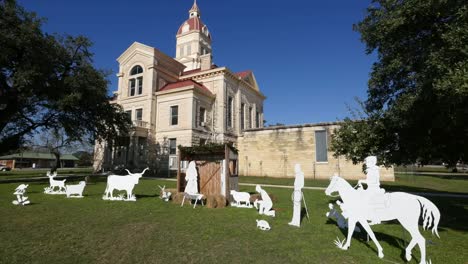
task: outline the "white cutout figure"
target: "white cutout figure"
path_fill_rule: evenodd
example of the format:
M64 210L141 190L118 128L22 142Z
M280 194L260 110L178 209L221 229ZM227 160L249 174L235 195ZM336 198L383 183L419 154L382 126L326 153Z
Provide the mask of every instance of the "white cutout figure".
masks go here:
M46 173L49 178L50 187L44 188L44 193L49 194L66 194L65 189L65 183L66 179L62 180L57 180L53 179L57 176L57 172L56 171L52 174L51 175L50 171ZM56 192L55 187L58 187L58 189Z
M235 202L233 202L232 201L231 206L245 208L252 208L252 206L250 202L250 194L247 192L238 192L234 190L231 190L230 193L232 195ZM241 202L246 203L242 205Z
M346 229L348 228L348 224L347 221L343 215L335 208L334 208L333 204L329 203L329 207L330 211L326 213L326 217L333 219L335 219L340 229ZM361 231L359 227L357 225L354 230L355 232L359 232ZM337 205L339 205L342 203L339 201L337 201Z
M161 194L160 199L161 199L166 202L168 202L170 198L172 193L170 192L166 192L165 189L165 185L162 187L158 185L158 186L161 190Z
M256 220L257 224L257 228L261 229L259 230L267 231L271 229L271 228L268 222L264 220Z
M30 204L30 201L28 199L28 197L24 196L26 194L26 190L28 187L28 185L22 184L16 188L14 193L12 194L16 195L17 199L12 202L15 205L25 205Z
M304 186L304 175L301 169L301 168L300 164L295 164L295 174L294 191L292 195L293 207L293 215L292 220L288 224L293 226L300 227L301 213L301 209L302 193L302 189Z
M194 194L198 194L198 173L197 173L195 161L190 161L186 172L186 176L185 179L187 182L186 186L184 190L185 193L193 195Z
M112 175L108 176L107 180L107 184L103 198L105 200L119 200L132 201L136 201L136 197L132 193L134 186L139 183L139 180L143 175L149 168L145 168L141 173L136 173L132 174L131 172L126 169L129 175L125 176L116 175ZM119 197L114 197L113 194L114 189L121 191L125 190L127 194L126 200L123 195L119 195Z
M254 201L254 205L256 209L259 209L259 213L260 215L265 214L265 215L275 217L275 210L271 210L273 204L271 199L266 191L262 189L260 185L256 185L256 190L261 196L261 200L256 200Z
M84 181L80 181L79 184L73 185L67 185L65 186L67 199L68 198L72 197L75 198L82 198L83 196L83 192L86 185L86 182Z
M412 257L411 252L415 245L418 244L421 254L420 264L426 264L426 255L425 240L419 231L418 226L419 217L422 215L423 221L423 228L426 229L432 227L432 233L439 237L437 230L438 224L440 220L440 212L436 206L426 198L402 192L395 192L385 194L385 207L375 211L377 217L383 221L387 221L397 219L407 231L411 234L412 238L405 252L406 259L410 261ZM340 249L347 250L350 245L352 236L356 223L359 222L375 244L378 250L378 257L384 258L383 250L376 238L368 222L369 219L367 199L362 195L362 191L356 190L345 180L336 175L331 178L331 181L324 193L329 196L334 192L338 192L343 202L340 206L343 211L343 215L348 218L348 235L344 243L338 239L335 243Z
M358 185L362 194L361 194L367 202L366 203L369 209L368 214L371 221L370 225L378 224L381 222L376 211L381 209L385 207L384 202L384 196L385 190L380 188L380 179L379 168L377 165L377 160L376 156L370 156L365 159L366 169L366 180L358 180ZM363 183L367 185L367 189L364 190L362 185Z

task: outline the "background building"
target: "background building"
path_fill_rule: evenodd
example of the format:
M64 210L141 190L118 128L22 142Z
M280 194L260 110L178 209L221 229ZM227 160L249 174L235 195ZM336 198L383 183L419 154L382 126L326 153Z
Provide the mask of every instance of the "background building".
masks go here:
M190 10L188 19L182 23L176 34L176 52L175 59L150 46L135 42L123 52L117 60L119 64L118 87L112 102L121 105L133 122L133 127L130 133L113 142L96 143L94 170L124 168L143 168L149 166L155 174L166 175L177 169L177 145L192 146L213 142L218 143L232 142L239 150L239 161L240 175L287 177L293 177L294 163L301 163L306 178L328 178L336 172L348 178L363 178L362 165L354 165L342 158L336 158L329 152L328 141L333 130L338 125L332 123L324 124L263 128L264 119L263 102L266 97L262 94L252 71L233 72L226 67L217 66L212 60L212 36L206 25L202 22L200 10L195 2ZM393 180L393 169L385 170L383 180Z
M0 164L8 167L12 169L19 168L51 168L55 163L55 157L52 153L29 152L20 152L22 153L17 153L0 157ZM60 164L57 168L72 168L76 166L76 162L80 159L70 154L64 154L60 156Z

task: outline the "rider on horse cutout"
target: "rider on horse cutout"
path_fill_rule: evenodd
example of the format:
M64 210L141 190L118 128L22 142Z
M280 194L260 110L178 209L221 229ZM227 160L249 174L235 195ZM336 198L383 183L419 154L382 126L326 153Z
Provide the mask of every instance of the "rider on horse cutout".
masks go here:
M369 219L371 219L370 225L379 224L381 221L378 217L377 210L385 208L385 200L384 196L385 190L380 187L380 177L379 168L377 165L377 160L376 156L370 156L365 159L366 171L366 179L358 181L359 188L357 189L362 192L362 196L366 198L366 202L367 200ZM368 187L364 190L362 184L365 183Z

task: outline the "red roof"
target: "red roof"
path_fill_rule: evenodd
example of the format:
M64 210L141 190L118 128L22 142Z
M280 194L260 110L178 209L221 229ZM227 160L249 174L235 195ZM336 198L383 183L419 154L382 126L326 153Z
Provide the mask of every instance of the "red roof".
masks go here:
M181 81L173 83L169 83L159 90L162 91L166 91L184 87L193 86L198 89L206 92L210 94L211 95L213 95L213 93L206 87L202 84L194 81L192 80L184 80L186 81Z
M244 78L253 72L250 70L247 70L240 72L234 74L236 75L240 77L240 78Z
M190 18L181 25L178 30L177 35L179 35L183 33L182 30L183 26L187 23L189 25L189 29L187 32L196 30L198 31L202 31L203 28L206 27L199 17L195 16L191 18ZM208 33L208 36L211 40L211 34Z

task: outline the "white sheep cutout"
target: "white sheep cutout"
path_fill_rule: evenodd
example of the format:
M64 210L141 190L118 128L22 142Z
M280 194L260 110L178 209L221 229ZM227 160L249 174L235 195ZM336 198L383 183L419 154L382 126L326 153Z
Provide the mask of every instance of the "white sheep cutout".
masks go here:
M78 198L82 198L83 196L83 192L86 185L86 182L84 181L80 181L79 184L73 185L67 185L65 186L67 199L68 198L73 197Z
M103 197L104 200L121 200L123 199L113 197L113 193L114 189L120 191L124 190L127 194L127 198L126 201L136 201L136 198L132 194L133 189L135 185L139 183L139 178L150 168L146 168L140 173L136 173L132 174L131 172L126 169L129 175L124 176L116 175L112 175L108 176L107 180L107 184L104 196Z
M250 202L250 194L246 192L238 192L234 190L231 190L230 193L232 195L235 202L230 204L232 205L231 206L241 207L245 207L252 208L252 206ZM241 205L241 201L245 203L245 205Z
M63 194L65 190L65 183L66 179L62 180L57 180L53 179L57 176L57 172L55 171L52 175L49 170L49 172L47 172L47 176L49 177L50 188L46 188L46 193L50 193ZM55 187L58 187L58 191L56 192L54 191Z

